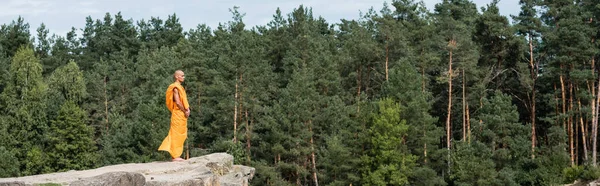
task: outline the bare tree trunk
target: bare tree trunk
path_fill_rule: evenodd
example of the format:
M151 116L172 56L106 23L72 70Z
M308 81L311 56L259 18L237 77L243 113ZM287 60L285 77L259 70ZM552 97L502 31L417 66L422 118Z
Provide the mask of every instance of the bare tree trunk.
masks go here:
M318 186L317 170L316 167L315 153L313 137L312 132L312 120L309 120L309 130L311 134L310 142L311 146L311 157L312 161L313 177L315 185L316 186Z
M421 60L422 66L421 66L422 84L422 92L424 95L425 91L425 78L426 80L425 73L425 63L423 57L423 48L421 51ZM427 130L425 126L423 128L423 135L425 140L424 141L424 163L427 164L427 143L426 139L427 135Z
M468 144L470 144L471 138L470 116L469 105L467 101L466 109L467 117L466 121L467 119L467 134Z
M460 69L462 70L462 100L463 122L462 132L463 132L462 140L465 141L466 141L466 119L467 115L466 110L466 101L465 80L465 76L464 69Z
M447 144L447 150L449 151L451 147L451 120L452 98L452 73L453 75L452 66L452 61L453 49L451 48L449 53L448 74L448 101L447 116L446 120ZM454 47L456 46L456 42L454 39L449 42L449 46Z
M371 66L367 66L366 82L362 82L365 84L365 88L363 92L367 98L368 100L368 92L370 89L370 80L371 82L370 76L371 74L370 73L372 69L372 67Z
M422 75L421 73L422 77L422 92L425 92L425 78L426 80L425 73L425 69L423 66L421 70Z
M555 102L555 115L557 115L558 116L560 112L559 111L559 103L558 99L559 99L557 95L555 94L553 94L553 95ZM561 119L557 117L554 122L557 123L559 123L559 119ZM554 84L554 92L558 91L557 90L556 84Z
M561 87L562 105L562 113L563 115L566 114L566 92L564 82L564 78L562 73L561 71L560 78ZM566 132L568 130L566 125L566 119L562 119L563 124L563 128ZM563 69L563 67L561 64L561 69Z
M536 107L535 109L536 103L536 88L535 88L537 77L537 65L535 65L533 57L533 38L531 32L529 35L530 62L530 69L532 81L531 98L531 121L532 125L531 134L531 140L532 144L531 149L531 155L532 159L535 159L536 135L536 131L535 126L536 122Z
M580 154L579 149L579 137L578 139L579 133L579 127L577 127L578 121L580 118L581 120L580 115L576 115L574 120L573 121L573 127L575 131L573 138L575 139L575 163L579 165L579 158ZM579 110L578 111L579 113Z
M585 122L583 120L583 115L581 112L581 103L579 99L578 98L578 103L580 120L581 130L583 147L584 155L584 161L588 161L588 150L586 136Z
M598 80L598 89L596 92L596 110L594 111L592 123L592 162L594 167L598 166L597 165L596 160L596 153L598 150L596 145L598 140L598 112L600 105L600 77Z
M198 104L196 111L197 109L197 115L200 116L201 112L201 87L202 86L198 85L198 89L197 90L198 94L197 97L198 95L197 100L197 106Z
M107 76L104 76L104 82L103 80L104 90L104 97L105 115L105 125L106 131L108 134L109 126L109 121L108 104L107 87Z
M422 76L422 93L425 93L425 72L424 67L421 68ZM424 143L424 163L427 164L427 141L425 140ZM424 126L423 128L423 132L424 140L427 136L427 130Z
M247 160L249 164L251 161L251 134L252 130L251 126L252 122L249 122L248 110L246 109L245 113L246 121L246 150Z
M575 148L574 143L574 139L573 134L574 136L573 126L572 124L573 118L571 114L569 114L567 125L568 125L569 135L569 140L570 146L569 144L571 159L571 165L574 166L575 164L575 151L574 153ZM569 110L572 111L573 106L572 101L573 103L573 86L571 82L569 80L568 84L569 88Z
M361 88L361 80L362 66L358 66L360 67L357 69L357 100L357 116L359 115L360 111L360 104Z
M385 70L386 80L387 82L389 78L388 74L389 75L388 71L389 57L389 39L386 35L386 53L385 66Z
M238 106L238 82L237 80L235 86L234 103L234 114L233 118L234 122L233 141L235 144L237 141L237 130Z

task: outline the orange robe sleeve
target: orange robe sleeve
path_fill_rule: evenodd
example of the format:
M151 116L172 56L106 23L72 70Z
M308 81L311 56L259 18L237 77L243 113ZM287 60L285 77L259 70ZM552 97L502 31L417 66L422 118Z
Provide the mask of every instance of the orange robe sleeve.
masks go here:
M187 117L185 117L184 111L180 110L173 99L174 89L177 88L179 93L180 100L182 103L185 109L189 108L187 97L185 90L179 83L174 83L169 86L166 92L166 105L171 113L170 129L168 134L158 149L160 151L165 151L169 152L172 157L176 158L180 157L183 152L184 143L187 138Z

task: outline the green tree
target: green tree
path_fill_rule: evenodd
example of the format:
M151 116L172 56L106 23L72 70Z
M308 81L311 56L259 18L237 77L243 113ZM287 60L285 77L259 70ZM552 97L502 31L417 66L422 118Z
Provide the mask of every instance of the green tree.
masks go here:
M521 11L518 16L512 16L516 23L514 26L518 35L525 37L529 48L528 52L525 53L529 59L527 63L518 63L517 67L519 74L521 85L523 86L527 96L527 106L529 109L530 122L532 126L531 133L532 158L535 158L535 148L537 143L536 122L537 119L536 114L536 104L537 100L536 95L538 91L536 85L537 78L538 78L540 62L540 38L542 30L541 21L539 18L536 8L540 2L535 0L522 0L518 3L521 5Z
M4 90L8 82L10 76L9 72L8 74L11 61L10 58L6 57L4 49L0 45L0 95Z
M49 92L48 91L49 96L48 103L48 118L55 118L58 112L62 106L64 102L71 101L80 106L87 96L86 85L83 73L72 59L69 63L56 69L50 76L48 80Z
M30 39L31 35L29 31L30 27L28 23L26 23L23 17L19 16L15 23L14 19L9 25L4 24L0 26L0 35L4 36L1 38L0 43L6 52L6 56L10 57L15 55L21 47L33 47Z
M10 151L15 151L18 159L25 159L32 158L41 161L29 161L21 166L19 170L25 175L37 174L48 171L44 161L45 156L38 152L45 147L47 140L45 136L48 130L46 115L46 106L47 86L42 78L42 66L39 61L34 55L34 51L27 47L20 48L12 59L9 72L9 79L5 89L0 96L3 107L1 112L8 127L7 132L11 135L11 139L20 139L13 141L13 145L7 146Z
M458 142L452 150L452 164L450 174L451 172L450 178L455 185L467 186L468 185L503 185L498 178L498 172L496 171L494 161L492 161L492 154L491 149L484 144L478 141L474 141L469 144L466 142Z
M590 86L589 82L596 82L595 70L588 67L593 63L592 57L597 55L597 49L594 49L592 41L596 34L597 29L593 28L589 21L589 12L571 1L552 1L543 3L547 10L542 16L542 21L549 27L547 31L543 33L544 51L549 55L540 79L547 85L557 86L556 90L547 90L548 97L555 96L558 98L558 104L554 103L546 103L549 107L558 109L559 113L554 113L550 112L546 117L550 117L554 119L552 125L560 124L564 128L568 146L567 152L569 153L571 161L571 166L578 164L578 155L576 149L578 137L576 129L579 128L576 118L582 114L577 105L579 100L586 102L592 97L591 91L584 88Z
M13 152L3 146L0 146L0 178L5 177L15 177L19 176L20 171L19 170L19 162ZM2 135L8 135L5 133L0 133Z
M443 135L443 129L435 125L437 119L428 113L432 110L433 101L429 101L433 98L431 94L428 90L422 90L422 77L417 71L417 69L406 60L402 60L395 68L391 69L389 81L385 84L383 94L388 97L398 101L399 106L401 110L399 117L405 120L408 127L406 138L403 139L408 151L413 155L418 158L417 164L422 170L435 173L434 168L442 166L444 163L436 160L443 159L443 154L438 147L440 144L439 140ZM411 178L411 183L416 184L423 180L430 180L432 184L444 184L443 179L435 174L425 174L421 175L413 174Z
M416 165L417 157L409 153L407 147L402 143L408 134L409 127L404 119L400 118L401 112L401 108L398 103L389 98L385 98L378 102L378 111L373 116L372 124L368 129L368 143L370 147L365 156L362 157L364 166L363 171L363 182L367 185L408 185L412 170Z
M55 171L80 170L92 168L97 165L98 155L96 152L96 146L93 137L93 129L85 123L87 119L85 111L78 107L74 101L68 99L61 107L57 117L50 124L49 147L47 151L50 161L50 167Z
M472 40L472 35L474 28L467 25L474 25L474 22L478 16L475 6L472 2L461 0L444 0L442 3L436 4L434 14L434 22L437 26L435 30L441 35L439 43L444 43L445 50L438 50L442 62L438 65L438 70L436 79L440 85L447 86L447 88L436 88L432 92L439 97L445 96L439 99L440 101L435 104L433 108L446 108L434 110L433 114L444 116L446 132L446 148L450 151L452 139L467 139L467 135L464 129L468 128L468 124L466 116L469 105L477 105L479 99L483 95L482 88L477 89L474 85L477 81L483 79L481 70L487 68L477 68L478 47ZM457 99L457 95L458 91L463 92L460 94L461 99ZM460 111L456 111L458 105L463 107ZM461 135L456 129L463 129ZM456 100L462 100L462 103L457 103Z
M523 168L522 165L529 162L528 157L530 157L530 149L527 144L531 144L528 137L528 128L517 121L519 117L516 106L512 105L512 98L498 91L489 99L483 99L483 106L472 122L478 124L473 127L479 129L474 131L474 140L485 146L490 155L489 160L493 161L495 169L499 171L496 179L503 185L519 185L514 176L506 176L502 177L501 174L513 175L524 174L528 174L528 172L518 172Z

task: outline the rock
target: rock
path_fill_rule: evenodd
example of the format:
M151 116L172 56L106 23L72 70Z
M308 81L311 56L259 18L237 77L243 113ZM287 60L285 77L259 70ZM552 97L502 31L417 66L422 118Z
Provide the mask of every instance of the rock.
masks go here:
M146 186L219 186L218 177L219 176L213 175L204 175L206 176L202 176L191 179L179 181L157 181L147 182Z
M23 177L11 178L0 178L0 186L12 186L7 183L18 183L14 186L28 185L35 185L49 183L54 183L60 185L96 185L100 186L109 185L137 185L160 186L186 186L190 185L211 186L246 186L253 177L255 173L255 168L237 165L233 165L233 156L225 153L215 153L179 162L172 162L168 161L144 163L137 163L114 165L89 170L77 171L71 171Z
M15 181L11 182L0 182L0 186L28 186L28 185L21 181Z
M110 172L98 176L87 178L82 179L71 183L70 186L144 186L146 183L146 179L143 175L139 173L125 172Z
M221 186L247 186L249 185L248 181L251 180L255 172L255 169L251 167L235 165L233 168L233 171L221 177L220 176L220 180Z

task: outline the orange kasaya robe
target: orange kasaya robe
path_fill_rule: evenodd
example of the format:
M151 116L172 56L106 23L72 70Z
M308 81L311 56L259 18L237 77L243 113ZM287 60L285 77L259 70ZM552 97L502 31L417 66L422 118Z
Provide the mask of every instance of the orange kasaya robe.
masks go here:
M168 136L164 139L161 145L158 149L160 151L168 151L173 158L179 158L183 152L184 141L186 140L187 136L187 119L184 112L178 108L174 99L174 89L176 88L179 93L179 97L185 109L189 108L186 92L179 82L175 82L170 85L166 92L166 105L171 113L171 117L170 128Z

